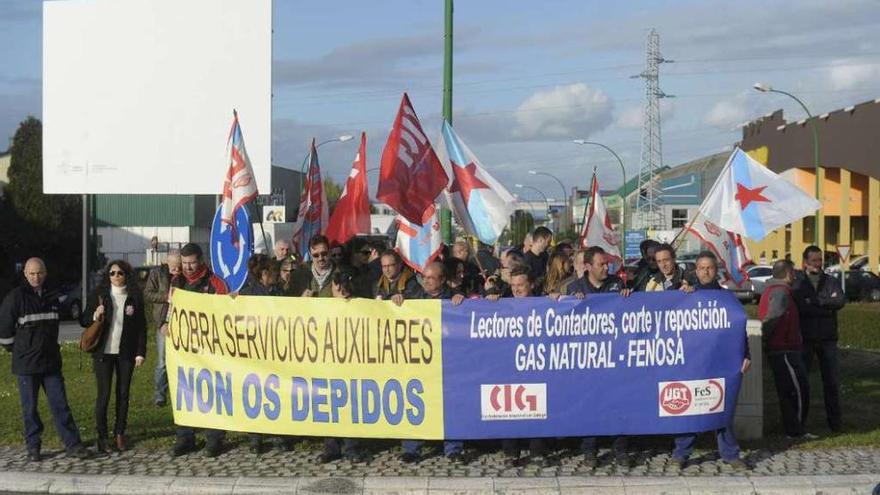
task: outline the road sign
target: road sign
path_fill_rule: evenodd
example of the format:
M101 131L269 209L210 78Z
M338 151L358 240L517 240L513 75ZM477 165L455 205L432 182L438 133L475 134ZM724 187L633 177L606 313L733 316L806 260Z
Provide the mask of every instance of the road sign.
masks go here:
M842 263L846 263L849 259L850 249L851 245L837 245L836 250Z
M213 220L210 241L211 265L215 274L224 280L230 292L237 292L243 286L248 274L247 263L253 251L253 235L251 223L246 207L238 208L235 217L237 239L233 239L231 226L221 221L222 204L217 209Z
M639 244L647 238L646 231L642 230L627 230L625 234L626 252L624 256L626 259L635 258L639 258L641 255Z

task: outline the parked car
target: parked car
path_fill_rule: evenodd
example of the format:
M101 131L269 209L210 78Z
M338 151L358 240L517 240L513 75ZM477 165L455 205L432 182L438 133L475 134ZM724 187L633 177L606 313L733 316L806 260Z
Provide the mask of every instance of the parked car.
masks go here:
M880 302L880 277L870 271L853 270L846 273L845 291L849 299L873 302Z
M60 295L59 297L61 317L75 320L79 319L83 309L82 298L82 286L80 282L63 284L59 288Z
M849 270L854 271L860 271L871 272L871 267L869 263L868 264L869 258L866 254L855 258L849 263ZM833 273L838 273L842 270L840 264L833 264L835 265L830 265L825 268L825 272L830 274Z
M746 272L749 278L754 294L753 298L756 303L759 300L764 291L767 282L772 276L772 267L769 265L752 265L746 268Z

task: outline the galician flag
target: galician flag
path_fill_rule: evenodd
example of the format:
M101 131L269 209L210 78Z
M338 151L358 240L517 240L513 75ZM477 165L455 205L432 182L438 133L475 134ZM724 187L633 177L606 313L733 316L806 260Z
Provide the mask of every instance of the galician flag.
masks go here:
M698 211L695 219L685 227L687 233L697 238L705 248L714 253L720 264L726 271L725 277L739 286L749 279L744 267L751 263L748 249L740 235L720 228L709 220Z
M700 212L709 220L722 229L737 233L758 242L775 229L812 214L821 207L820 203L813 197L753 159L740 149L736 148L700 208Z
M488 173L474 154L461 140L448 122L444 120L441 136L445 146L440 147L441 158L447 160L454 179L448 190L448 197L457 220L467 234L475 237L485 244L493 245L508 223L514 208L515 199L505 188Z
M435 205L430 205L421 220L421 225L409 221L401 215L397 216L398 230L395 249L400 254L403 261L414 270L421 273L427 265L435 259L439 253L442 246L439 219Z
M598 181L594 170L592 181L590 203L580 240L581 246L585 248L595 246L601 247L613 262L621 263L622 258L620 248L620 236L615 232L599 191Z

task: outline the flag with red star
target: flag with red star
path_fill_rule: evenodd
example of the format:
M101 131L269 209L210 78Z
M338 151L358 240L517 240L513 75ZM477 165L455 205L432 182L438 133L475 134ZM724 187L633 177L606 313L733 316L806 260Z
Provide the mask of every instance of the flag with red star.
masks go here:
M748 275L744 268L752 263L748 249L740 235L720 228L697 211L695 219L684 227L685 232L699 240L703 248L708 250L715 254L720 267L725 269L724 275L727 280L731 281L741 288L748 279Z
M708 220L722 229L759 241L775 229L814 213L822 206L815 198L787 180L771 171L740 149L736 148L700 207L700 212Z
M442 245L439 217L435 206L431 205L421 220L421 225L410 222L400 214L397 218L398 230L396 238L395 250L400 254L404 263L419 273L439 255Z
M508 223L513 210L515 199L506 189L487 172L473 152L463 143L449 123L444 120L441 135L444 146L438 146L442 158L446 160L452 173L453 180L448 190L448 196L456 219L468 235L472 235L485 244L494 244Z

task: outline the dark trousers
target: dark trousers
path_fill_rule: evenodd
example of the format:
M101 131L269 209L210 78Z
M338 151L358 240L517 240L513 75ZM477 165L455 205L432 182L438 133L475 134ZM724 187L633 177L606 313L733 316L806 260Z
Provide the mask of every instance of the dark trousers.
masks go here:
M352 456L357 454L358 446L359 442L354 439L345 439L333 437L326 437L324 440L324 453L330 455L336 455L343 454L347 456Z
M444 455L449 456L462 453L464 449L464 442L459 440L448 440L443 442ZM421 455L421 448L425 442L420 440L402 440L402 448L404 452L419 455Z
M95 409L96 431L98 439L108 439L108 426L107 415L114 375L116 376L115 397L115 420L113 434L118 435L124 434L127 426L127 420L129 405L129 395L134 366L134 362L127 359L121 359L117 354L107 354L93 360L93 365L97 387L97 395Z
M740 449L734 434L732 425L715 431L718 450L722 459L726 461L731 461L739 459ZM691 433L678 436L674 439L675 446L672 454L673 458L682 461L687 460L693 452L696 444L697 437L697 433Z
M795 351L768 353L768 362L772 370L782 415L783 428L787 436L798 437L805 433L804 424L809 408L809 386L801 352Z
M832 430L840 429L841 423L840 388L837 341L825 341L805 340L803 344L803 350L802 354L807 376L812 368L814 354L818 358L819 368L822 381L824 402L827 423Z
M528 440L530 456L535 457L547 455L548 451L546 440L542 438L534 438ZM518 458L520 455L521 446L520 445L520 439L504 439L502 442L502 450L507 457L513 457Z
M595 456L598 451L598 437L583 437L580 448L582 454ZM612 442L612 446L615 456L626 455L628 444L628 436L614 436Z
M41 445L41 436L44 426L39 415L38 408L39 391L41 387L45 390L53 420L56 428L66 449L71 449L81 443L77 427L68 404L63 377L60 372L46 374L24 375L17 376L24 423L24 436L28 450L39 450Z
M176 439L178 443L195 443L195 429L187 426L178 426L176 429ZM207 429L203 429L206 439L209 444L220 442L222 442L225 437L225 430Z

